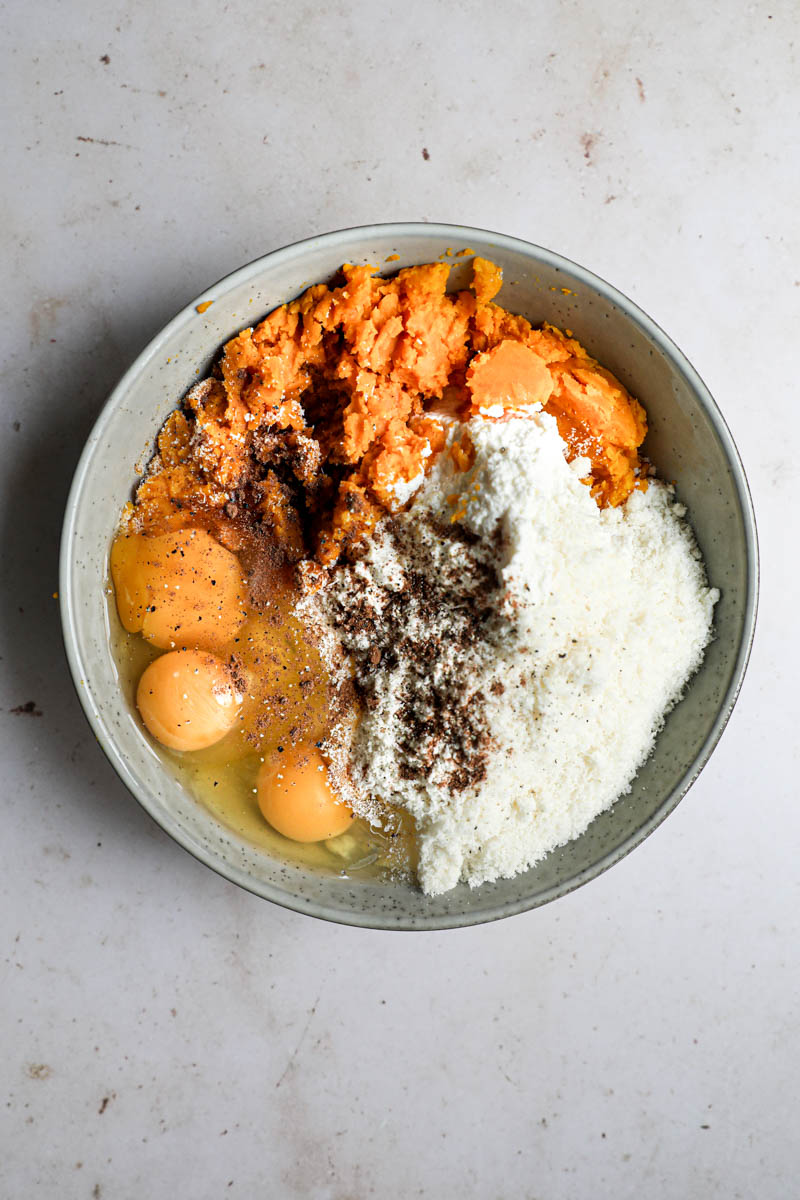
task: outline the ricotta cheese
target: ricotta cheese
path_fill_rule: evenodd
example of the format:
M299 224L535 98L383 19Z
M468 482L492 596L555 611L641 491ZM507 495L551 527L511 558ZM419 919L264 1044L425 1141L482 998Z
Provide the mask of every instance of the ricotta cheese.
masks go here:
M581 478L589 473L586 459L568 464L554 418L541 412L495 421L478 418L452 428L451 438L467 434L476 452L471 469L460 472L447 449L440 455L406 510L383 520L359 562L339 569L313 600L365 702L364 710L349 747L349 773L356 810L374 819L381 804L401 805L415 818L419 847L419 880L425 892L438 895L463 880L473 886L525 870L554 848L580 835L594 818L627 791L710 641L717 591L708 586L699 550L671 487L653 478L618 508L599 508Z

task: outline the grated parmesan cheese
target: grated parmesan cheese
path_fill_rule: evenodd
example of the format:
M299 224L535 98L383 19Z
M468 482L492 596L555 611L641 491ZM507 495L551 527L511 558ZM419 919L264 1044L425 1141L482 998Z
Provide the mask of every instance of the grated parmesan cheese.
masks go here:
M589 473L586 459L568 464L554 418L541 412L496 422L475 418L465 425L476 451L472 469L458 472L449 453L441 453L408 509L383 521L359 562L336 571L330 583L313 600L368 701L347 753L356 810L374 819L379 803L400 804L414 816L419 836L419 881L427 894L441 894L463 879L472 886L520 872L586 829L591 820L626 792L709 642L717 590L708 587L699 551L671 487L654 479L619 508L598 509L581 477Z

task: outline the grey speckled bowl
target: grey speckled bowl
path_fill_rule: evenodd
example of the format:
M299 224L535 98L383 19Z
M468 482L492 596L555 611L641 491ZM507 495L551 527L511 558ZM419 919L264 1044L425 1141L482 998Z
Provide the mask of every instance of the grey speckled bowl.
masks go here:
M387 929L423 929L457 927L501 918L547 903L597 876L639 844L679 802L706 762L731 713L745 671L755 624L758 572L756 531L750 496L739 456L718 408L696 372L663 332L628 299L597 277L553 253L512 238L466 227L426 224L387 224L334 232L275 251L228 276L183 310L147 347L113 391L90 436L77 469L66 512L62 541L60 594L66 649L80 699L103 749L130 791L167 832L199 859L245 889L297 911L348 924ZM379 263L389 270L437 259L449 249L468 248L501 264L505 281L498 300L512 312L567 328L642 401L651 421L646 449L664 477L676 479L707 563L710 580L723 592L716 610L716 638L681 704L674 710L629 795L596 820L581 837L554 852L527 873L475 889L461 885L442 897L426 898L410 884L339 878L272 857L235 837L186 792L152 750L120 691L108 641L104 588L109 547L118 517L166 415L210 364L224 340L314 283L329 278L343 261ZM467 266L457 260L452 279L466 278ZM194 305L214 301L201 316Z

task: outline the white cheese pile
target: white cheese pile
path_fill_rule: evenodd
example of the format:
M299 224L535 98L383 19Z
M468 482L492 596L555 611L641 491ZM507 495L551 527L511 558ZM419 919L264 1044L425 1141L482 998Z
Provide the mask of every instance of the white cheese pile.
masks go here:
M552 849L578 835L626 790L709 642L716 591L708 587L699 551L670 487L656 480L617 509L599 509L579 477L589 472L585 459L568 464L554 418L542 413L497 422L476 418L466 425L477 455L470 471L458 472L448 451L441 454L407 510L383 522L359 563L339 569L318 600L354 670L367 704L350 749L350 773L360 811L374 816L376 800L402 805L416 818L420 883L427 894L443 893L462 879L473 885L522 872Z

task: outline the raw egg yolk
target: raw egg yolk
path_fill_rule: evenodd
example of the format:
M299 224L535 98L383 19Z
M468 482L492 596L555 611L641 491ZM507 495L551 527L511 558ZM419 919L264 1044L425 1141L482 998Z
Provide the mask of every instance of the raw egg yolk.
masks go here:
M122 533L116 539L111 550L111 569L120 620L127 632L140 632L149 641L163 650L187 646L218 650L231 641L246 618L246 585L237 558L203 530L197 529L155 536Z
M220 659L210 654L196 650L181 650L167 653L154 660L143 672L137 690L137 705L145 725L154 738L166 747L182 751L191 751L205 748L219 741L232 729L238 718L242 697L238 691L228 666Z
M353 812L347 804L338 800L331 787L325 762L317 749L309 746L301 746L280 754L278 759L266 762L259 772L257 792L259 807L264 817L271 826L286 837L302 843L316 842L339 835L348 829L353 819Z

